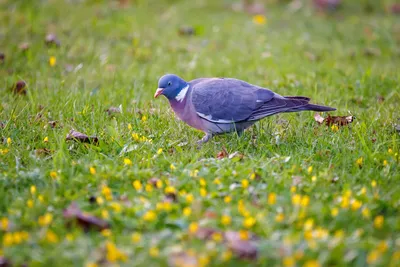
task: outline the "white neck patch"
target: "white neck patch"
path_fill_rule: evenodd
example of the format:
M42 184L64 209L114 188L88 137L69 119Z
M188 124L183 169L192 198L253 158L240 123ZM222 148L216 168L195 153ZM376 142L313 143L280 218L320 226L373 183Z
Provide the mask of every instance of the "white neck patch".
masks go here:
M175 98L177 101L182 102L186 95L189 88L189 84L183 88L182 89L179 93Z

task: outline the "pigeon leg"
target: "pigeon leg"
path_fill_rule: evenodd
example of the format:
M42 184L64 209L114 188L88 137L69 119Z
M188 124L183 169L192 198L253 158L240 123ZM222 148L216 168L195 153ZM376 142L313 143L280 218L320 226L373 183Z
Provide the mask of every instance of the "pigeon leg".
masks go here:
M197 143L199 147L203 144L207 142L212 138L212 134L210 133L206 133L204 137L198 141L197 142Z

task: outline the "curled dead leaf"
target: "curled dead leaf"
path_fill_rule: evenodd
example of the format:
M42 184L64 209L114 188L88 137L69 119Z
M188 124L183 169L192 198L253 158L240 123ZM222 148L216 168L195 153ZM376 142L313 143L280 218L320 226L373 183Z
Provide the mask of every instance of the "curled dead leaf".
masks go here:
M241 239L240 234L240 233L232 231L227 231L224 235L226 241L228 246L235 255L241 259L243 259L256 260L258 256L258 249L256 245L255 238L256 237L252 237L251 236L249 240L245 240Z
M344 126L349 124L352 123L355 118L355 117L351 115L349 116L330 116L329 114L327 118L323 118L320 114L316 113L314 116L315 121L319 123L320 124L324 123L324 121L327 126L335 125L333 124L340 126Z
M30 44L28 42L24 42L19 45L19 49L22 51L26 51L30 48Z
M39 148L41 149L36 149L35 152L36 157L42 157L51 155L52 151L50 149L44 148Z
M68 208L64 210L63 214L64 218L68 221L67 225L71 225L71 222L75 222L78 226L82 227L84 231L88 231L91 229L99 231L110 228L110 227L109 223L101 219L89 214L85 213L82 212L76 203L71 203L69 207Z
M218 159L222 159L228 157L229 154L228 153L225 147L222 147L222 149L219 153L218 151L217 158Z
M90 143L97 144L99 141L97 137L96 136L92 136L90 137L85 134L79 132L74 130L72 130L67 134L66 139L66 141L68 141L72 140L81 142L86 143Z
M205 227L199 227L195 234L195 236L199 239L204 240L208 240L212 239L213 234L218 233L222 234L219 230L211 228Z
M292 176L292 185L295 186L299 185L302 181L303 177L304 176Z
M195 29L191 26L182 26L181 28L180 26L178 33L180 34L178 35L187 36L191 36L196 34L196 33Z
M121 113L121 106L119 107L111 107L106 110L106 111L108 114L109 115L120 113Z

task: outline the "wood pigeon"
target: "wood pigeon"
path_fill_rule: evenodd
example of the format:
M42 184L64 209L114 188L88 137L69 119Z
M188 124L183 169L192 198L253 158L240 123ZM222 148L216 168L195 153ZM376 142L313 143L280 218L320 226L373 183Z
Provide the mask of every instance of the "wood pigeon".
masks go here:
M213 135L236 131L240 135L246 129L262 118L280 113L305 111L307 110L324 112L337 110L334 108L309 103L310 98L299 96L282 96L270 90L233 78L200 78L187 82L176 75L172 74L163 75L159 80L158 87L154 95L155 99L160 95L164 95L168 99L172 109L178 117L189 125L204 132L205 136L197 142L200 145L210 140Z

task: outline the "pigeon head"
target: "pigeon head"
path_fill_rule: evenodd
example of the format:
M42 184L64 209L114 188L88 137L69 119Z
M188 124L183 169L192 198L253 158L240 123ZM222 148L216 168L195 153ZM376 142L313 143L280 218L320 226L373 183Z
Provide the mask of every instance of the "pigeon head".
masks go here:
M184 98L189 87L188 83L176 75L170 74L169 74L162 76L159 80L158 84L158 88L155 93L154 96L156 99L159 95L163 95L166 97L170 100L174 99L178 101L182 101Z

